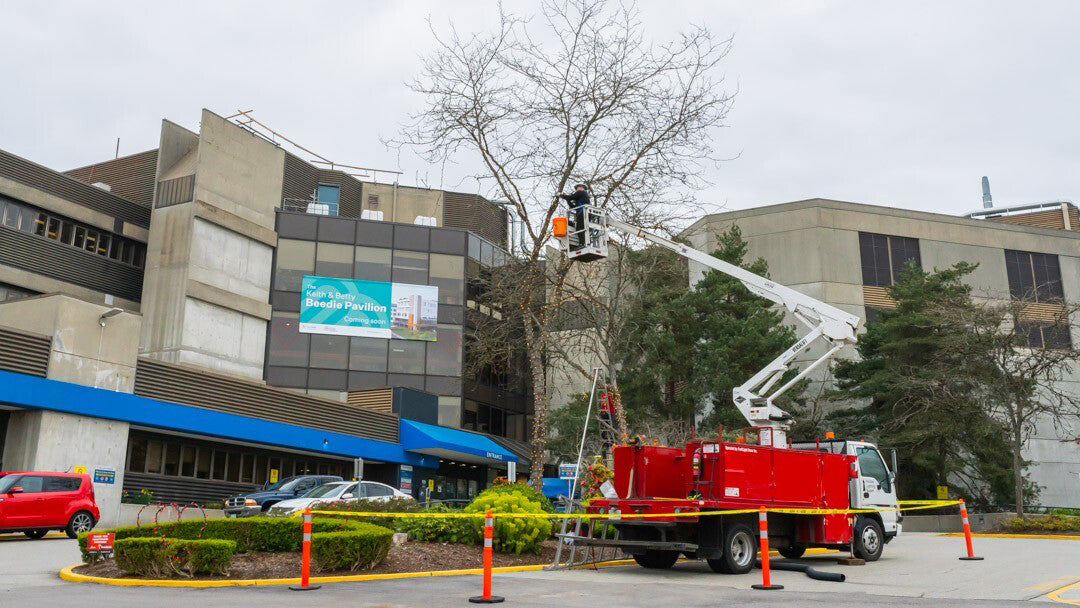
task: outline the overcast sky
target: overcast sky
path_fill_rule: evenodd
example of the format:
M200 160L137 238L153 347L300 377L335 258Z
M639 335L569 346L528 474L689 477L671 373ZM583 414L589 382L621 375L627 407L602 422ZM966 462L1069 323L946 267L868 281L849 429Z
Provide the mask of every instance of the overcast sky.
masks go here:
M724 69L730 87L739 89L727 128L717 133L717 150L730 159L706 177L715 185L699 195L713 209L737 209L816 196L956 214L980 207L980 176L989 175L996 205L1080 197L1080 2L944 1L912 2L832 1L810 2L642 0L638 3L650 37L663 42L691 22L736 39ZM8 2L0 3L0 147L60 171L112 157L118 136L121 156L156 147L162 117L196 130L201 107L227 116L238 108L255 109L257 117L307 147L340 163L403 169L407 185L423 179L429 186L470 191L463 167L429 167L416 156L386 151L379 138L391 137L419 101L403 84L418 71L419 58L433 46L426 18L441 29L450 18L462 29L489 27L495 16L494 1L320 2ZM507 1L508 8L524 15L535 11L535 2Z

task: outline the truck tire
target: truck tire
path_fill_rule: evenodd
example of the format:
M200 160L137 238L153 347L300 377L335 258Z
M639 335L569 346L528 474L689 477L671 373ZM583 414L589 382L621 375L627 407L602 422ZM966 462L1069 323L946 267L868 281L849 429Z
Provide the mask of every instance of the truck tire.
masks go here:
M881 557L885 542L882 526L876 520L861 516L856 522L854 529L853 556L869 562L876 561Z
M680 553L673 551L649 550L644 554L638 554L633 556L635 561L642 567L652 569L670 569L676 562Z
M802 557L806 551L807 547L803 545L792 545L788 547L779 548L778 551L783 557L790 559L798 559Z
M749 572L754 568L756 554L755 545L755 536L750 526L740 523L725 526L722 545L723 553L721 557L716 559L707 559L707 563L714 572L729 574L744 574Z

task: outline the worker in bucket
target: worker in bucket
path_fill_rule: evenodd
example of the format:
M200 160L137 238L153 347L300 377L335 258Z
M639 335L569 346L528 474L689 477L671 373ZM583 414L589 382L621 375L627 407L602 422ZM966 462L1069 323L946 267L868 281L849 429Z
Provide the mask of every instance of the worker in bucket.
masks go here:
M573 212L574 222L574 229L571 235L571 245L579 246L584 245L582 231L584 224L584 207L590 204L590 197L585 184L578 183L574 187L574 192L567 194L557 195L561 198L567 201L569 209Z

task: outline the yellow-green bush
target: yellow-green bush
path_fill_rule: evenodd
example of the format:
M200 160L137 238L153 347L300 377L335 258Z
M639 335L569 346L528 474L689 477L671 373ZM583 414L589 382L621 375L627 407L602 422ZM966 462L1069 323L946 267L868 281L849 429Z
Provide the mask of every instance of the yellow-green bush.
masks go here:
M1080 532L1080 517L1059 515L1050 515L1044 517L1012 518L1005 521L1002 525L1002 529L1009 531L1037 531L1060 532Z
M492 510L499 514L494 520L494 549L501 552L520 554L526 551L539 554L541 544L553 532L551 519L534 517L505 517L506 513L544 513L541 504L530 500L520 493L494 493L484 492L475 498L463 511L467 513L483 513L488 510ZM483 519L471 520L477 538L482 538Z

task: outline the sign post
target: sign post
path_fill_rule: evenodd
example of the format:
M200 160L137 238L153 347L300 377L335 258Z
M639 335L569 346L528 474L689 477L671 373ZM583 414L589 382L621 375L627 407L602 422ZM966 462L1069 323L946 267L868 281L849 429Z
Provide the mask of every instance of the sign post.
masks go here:
M559 478L568 481L568 496L572 495L577 478L577 474L578 468L576 463L560 463L559 468Z
M516 483L516 461L510 461L506 464L508 465L507 472L507 477L508 483Z

